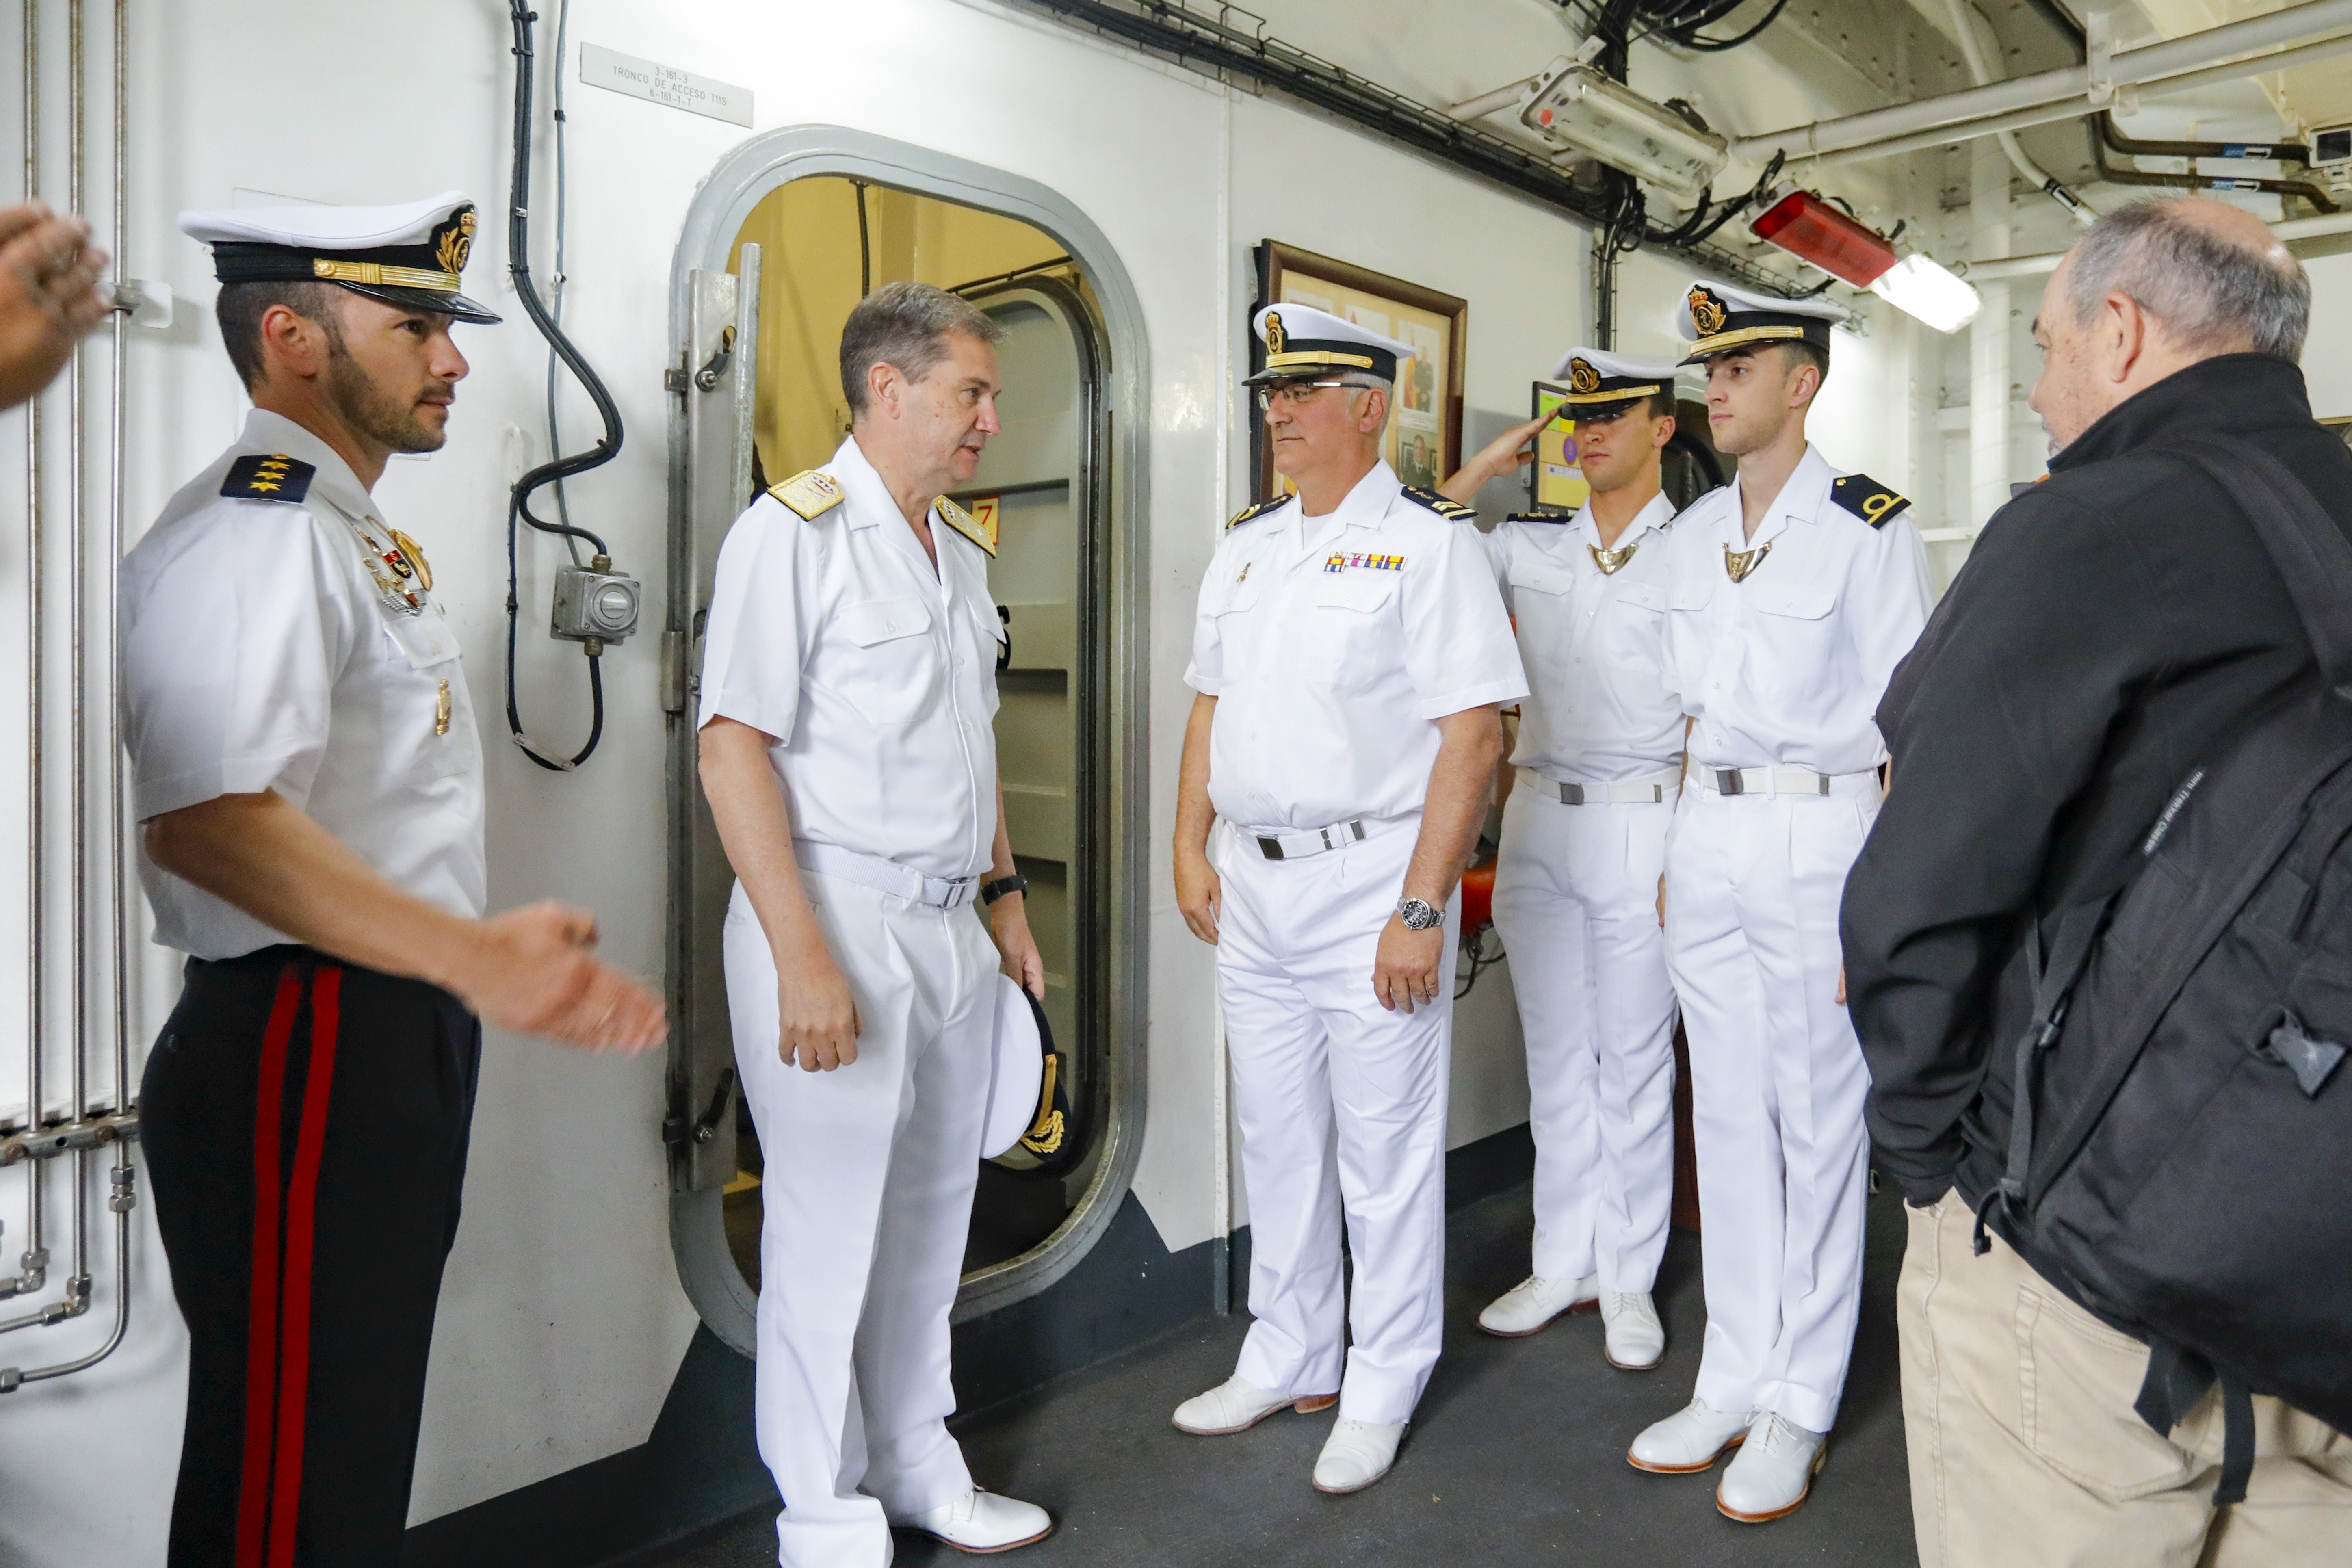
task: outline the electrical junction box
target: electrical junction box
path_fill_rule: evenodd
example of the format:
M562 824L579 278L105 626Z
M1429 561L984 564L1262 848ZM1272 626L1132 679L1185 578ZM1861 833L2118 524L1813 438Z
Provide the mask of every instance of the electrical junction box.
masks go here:
M2305 133L2310 167L2318 168L2352 165L2352 124L2312 128Z
M640 588L635 579L610 570L610 558L599 554L587 568L574 564L560 567L555 577L551 630L556 638L592 643L614 644L623 640L635 629L639 615Z

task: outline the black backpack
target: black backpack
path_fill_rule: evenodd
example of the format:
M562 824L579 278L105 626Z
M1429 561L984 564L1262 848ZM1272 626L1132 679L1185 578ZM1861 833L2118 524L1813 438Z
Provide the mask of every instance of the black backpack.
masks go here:
M2289 588L2327 687L2258 718L2180 784L2147 833L2126 886L2037 921L2026 939L2032 1018L2015 1047L2015 1100L2005 1176L1979 1215L2073 1300L2152 1347L2137 1414L2167 1434L2219 1380L2224 1394L2224 1461L2216 1503L2241 1501L2253 1451L2251 1393L2271 1394L2340 1429L2352 1430L2352 1071L2341 1068L2352 1037L2352 543L2283 464L2252 447L2199 440L2176 450L2239 500Z

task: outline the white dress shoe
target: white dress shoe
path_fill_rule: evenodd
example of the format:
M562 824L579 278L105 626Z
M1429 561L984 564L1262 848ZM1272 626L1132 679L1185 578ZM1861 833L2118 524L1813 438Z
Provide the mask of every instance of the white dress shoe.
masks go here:
M1718 1411L1696 1397L1687 1407L1643 1430L1628 1450L1628 1460L1635 1468L1659 1473L1693 1473L1708 1469L1726 1449L1741 1445L1756 1417L1752 1414Z
M1362 1490L1380 1479L1391 1469L1405 1427L1405 1423L1385 1425L1362 1422L1343 1417L1338 1420L1313 1468L1313 1484L1319 1492L1344 1494Z
M1600 1309L1604 1329L1604 1356L1613 1367L1633 1371L1654 1369L1662 1360L1665 1341L1664 1331L1648 1292L1605 1292L1601 1297Z
M1479 1315L1478 1327L1497 1337L1525 1337L1536 1333L1563 1312L1594 1311L1599 1305L1598 1275L1590 1275L1579 1279L1553 1279L1533 1275L1489 1304Z
M1179 1429L1195 1436L1226 1435L1243 1431L1288 1405L1303 1415L1328 1409L1337 1403L1337 1394L1296 1397L1270 1393L1236 1374L1217 1387L1185 1401L1178 1406L1171 1420Z
M1821 1469L1826 1455L1825 1436L1800 1427L1778 1415L1769 1413L1759 1416L1739 1453L1727 1468L1717 1491L1717 1509L1737 1522L1758 1523L1777 1520L1795 1511L1807 1500L1812 1477Z
M1051 1532L1055 1523L1045 1510L1032 1504L995 1494L975 1487L961 1498L897 1522L900 1527L924 1533L963 1552L984 1554L1007 1551L1040 1541Z

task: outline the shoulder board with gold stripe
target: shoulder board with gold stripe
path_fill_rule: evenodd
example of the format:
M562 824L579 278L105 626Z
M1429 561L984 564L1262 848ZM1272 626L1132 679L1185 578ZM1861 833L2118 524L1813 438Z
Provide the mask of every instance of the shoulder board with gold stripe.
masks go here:
M223 498L259 500L302 503L316 469L312 465L278 454L250 454L238 458L228 468L219 493Z
M1908 499L1863 474L1856 473L1839 477L1832 481L1831 500L1863 520L1874 529L1900 513L1911 504Z
M1402 491L1403 496L1451 521L1474 521L1477 515L1475 509L1450 500L1431 489L1416 486L1404 486Z
M985 524L945 496L941 496L934 502L938 514L950 527L977 545L992 559L997 554L997 534L992 517L990 523Z
M842 502L845 495L837 480L820 470L811 469L802 472L771 488L769 493L806 521L812 521Z
M1286 493L1255 503L1240 510L1231 518L1225 527L1229 531L1275 510L1292 500L1293 496Z

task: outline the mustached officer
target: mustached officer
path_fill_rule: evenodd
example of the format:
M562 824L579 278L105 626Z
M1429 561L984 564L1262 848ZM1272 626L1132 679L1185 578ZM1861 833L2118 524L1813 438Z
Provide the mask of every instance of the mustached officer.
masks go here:
M214 247L221 337L254 405L239 440L173 498L121 567L122 710L156 942L187 952L184 990L145 1067L140 1111L174 1291L190 1332L189 1410L169 1538L173 1568L257 1563L391 1568L400 1556L440 1276L458 1215L482 1020L592 1048L643 1049L663 1037L659 1002L590 956L596 927L585 912L541 903L486 920L483 761L456 638L424 552L371 495L392 454L438 450L465 363L451 324L499 320L458 290L476 222L473 204L456 193L402 206L260 209L181 215L182 229Z
M1843 881L1879 807L1886 752L1873 716L1890 675L1920 632L1927 610L1924 549L1900 496L1860 474L1840 474L1805 438L1805 415L1827 372L1833 304L1770 298L1702 279L1689 286L1680 318L1692 364L1705 365L1714 444L1739 460L1735 483L1697 500L1674 524L1667 628L1668 679L1690 718L1689 772L1670 843L1664 899L1668 960L1690 1041L1707 1327L1694 1402L1639 1435L1628 1456L1640 1469L1703 1472L1727 1446L1740 1445L1717 1491L1720 1511L1745 1523L1780 1518L1802 1504L1839 1406L1859 1307L1868 1142L1862 1117L1868 1074L1845 1009L1837 921Z
M1683 768L1684 712L1664 677L1670 502L1662 491L1661 456L1675 429L1675 367L1576 347L1556 367L1590 500L1575 515L1515 515L1487 535L1532 689L1522 703L1496 877L1493 917L1507 951L1524 956L1512 973L1526 1040L1535 1158L1533 1274L1481 1312L1480 1327L1505 1338L1535 1334L1563 1311L1601 1311L1606 1358L1623 1370L1651 1369L1664 1354L1664 1333L1650 1296L1666 1240L1673 1189L1674 999L1655 900ZM1441 489L1460 500L1530 458L1521 448L1550 418L1506 433Z
M953 1413L950 1329L977 1179L992 1067L999 965L1042 997L1045 977L1004 824L993 728L1000 625L987 581L996 535L942 493L971 481L996 421L998 323L966 300L928 284L893 281L859 302L844 326L839 360L852 429L828 463L782 482L736 520L717 561L701 681L700 778L737 881L723 933L724 965L739 1068L765 1154L755 1405L759 1446L785 1504L777 1524L780 1562L791 1568L880 1568L891 1559L890 1525L920 1531L966 1551L998 1552L1041 1539L1053 1526L1045 1510L977 1489L945 1421Z
M1324 1492L1360 1490L1385 1475L1441 1346L1444 1229L1443 1170L1454 943L1446 913L1484 815L1502 742L1497 710L1527 690L1517 649L1477 533L1454 525L1469 509L1402 484L1379 452L1399 363L1412 349L1322 311L1286 303L1257 313L1266 363L1254 375L1276 467L1297 489L1234 518L1202 584L1188 682L1197 693L1183 747L1175 845L1176 897L1193 933L1214 944L1252 1215L1251 1330L1232 1379L1179 1406L1174 1424L1199 1436L1237 1432L1281 1408L1341 1408L1312 1475ZM1343 1323L1342 1215L1354 1266Z

